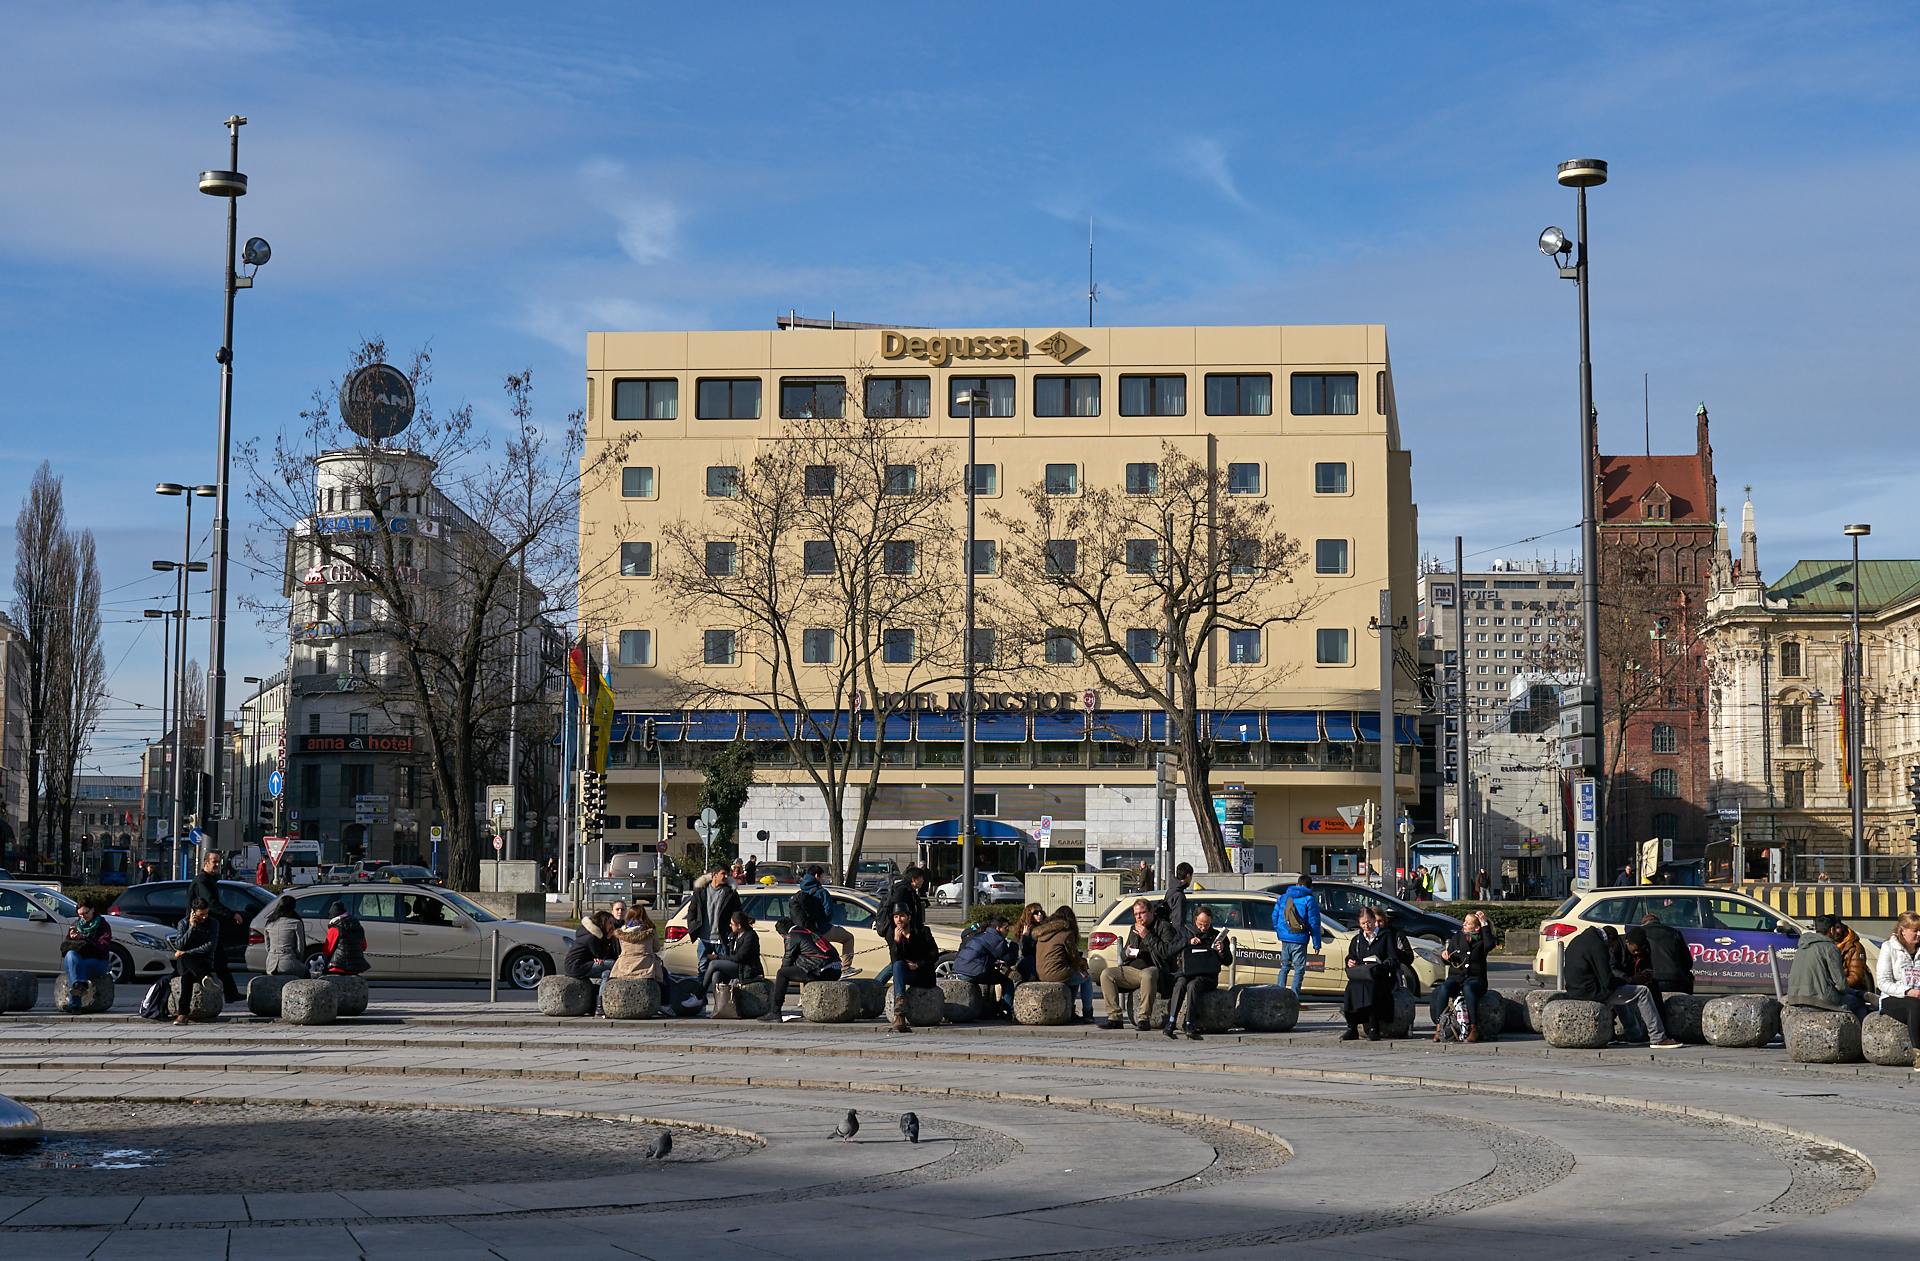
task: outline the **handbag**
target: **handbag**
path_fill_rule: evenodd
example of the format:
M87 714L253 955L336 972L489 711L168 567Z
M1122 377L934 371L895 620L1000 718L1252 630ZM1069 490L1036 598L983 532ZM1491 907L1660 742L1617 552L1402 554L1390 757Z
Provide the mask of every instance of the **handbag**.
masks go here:
M724 981L717 983L714 990L714 999L710 1015L714 1019L741 1019L734 990L734 982Z

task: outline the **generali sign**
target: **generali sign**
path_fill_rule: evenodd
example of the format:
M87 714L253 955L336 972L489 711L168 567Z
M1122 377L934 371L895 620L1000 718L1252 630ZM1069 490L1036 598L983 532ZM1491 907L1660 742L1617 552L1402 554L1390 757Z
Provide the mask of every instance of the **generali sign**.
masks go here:
M889 330L880 334L880 355L883 360L917 359L938 367L954 360L1005 359L1026 359L1029 347L1023 336L1016 334L969 334L924 336ZM1033 349L1063 363L1087 348L1062 332L1057 333L1033 345Z

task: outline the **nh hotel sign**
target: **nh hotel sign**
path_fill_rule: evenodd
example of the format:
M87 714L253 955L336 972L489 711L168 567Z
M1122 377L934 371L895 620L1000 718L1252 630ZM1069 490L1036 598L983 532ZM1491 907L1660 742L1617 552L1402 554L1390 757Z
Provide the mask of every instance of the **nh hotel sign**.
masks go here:
M1029 346L1023 336L1013 334L977 335L938 335L929 337L888 330L880 334L880 353L883 360L917 359L939 368L951 360L1026 359ZM1033 345L1032 349L1064 363L1087 348L1062 332L1057 333Z

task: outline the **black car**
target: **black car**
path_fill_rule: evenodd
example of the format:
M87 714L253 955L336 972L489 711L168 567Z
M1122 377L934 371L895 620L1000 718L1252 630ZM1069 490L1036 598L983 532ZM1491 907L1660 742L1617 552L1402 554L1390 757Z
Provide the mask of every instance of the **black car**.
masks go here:
M1392 925L1409 936L1433 938L1443 942L1463 928L1462 922L1451 916L1422 909L1368 886L1344 881L1315 879L1313 889L1323 913L1350 928L1357 925L1360 909L1369 906L1386 912ZM1287 881L1267 886L1264 891L1279 895L1292 886Z
M146 921L172 928L186 917L190 882L175 880L133 885L120 894L110 909L113 913L126 918ZM223 880L218 883L222 907L241 916L243 923L249 923L274 900L274 893L255 884ZM248 934L241 932L227 936L225 944L229 966L233 971L245 971Z

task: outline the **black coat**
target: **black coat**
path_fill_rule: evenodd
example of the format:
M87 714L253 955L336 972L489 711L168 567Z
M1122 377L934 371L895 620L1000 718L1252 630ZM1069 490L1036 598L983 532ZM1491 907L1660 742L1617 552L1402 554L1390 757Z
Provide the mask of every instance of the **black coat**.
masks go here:
M1690 949L1680 931L1662 922L1643 925L1648 939L1653 973L1664 993L1692 993L1694 985Z
M703 887L690 890L686 900L688 909L687 930L689 938L696 942L705 939L707 932L707 919L708 889ZM733 913L743 909L737 890L728 884L719 907L719 919L716 936L723 937L731 925Z
M905 910L910 916L910 926L917 931L924 927L927 901L923 893L915 889L909 880L902 878L893 882L881 900L879 912L874 921L876 932L883 938L890 939L893 931L893 916L897 910Z
M618 954L618 942L602 936L591 921L584 918L561 964L561 974L577 979L591 978L593 964L600 961L616 958Z
M1477 979L1484 984L1488 978L1486 960L1495 943L1492 928L1484 923L1479 931L1471 936L1463 930L1452 935L1447 944L1449 963L1448 979Z
M1568 998L1606 1003L1617 987L1611 952L1600 928L1589 926L1567 942L1564 953L1564 970L1559 979L1561 988Z
M1232 959L1230 938L1223 943L1221 929L1210 927L1204 931L1196 929L1180 934L1179 941L1181 975L1186 977L1217 976ZM1197 945L1192 943L1195 936L1200 939Z
M1347 981L1344 1009L1350 1013L1391 1011L1392 993L1399 983L1401 966L1413 963L1414 955L1404 933L1390 927L1380 930L1370 943L1363 933L1356 932L1350 940L1345 965Z
M907 984L919 987L931 987L936 983L935 970L939 954L938 946L928 929L916 926L911 932L907 941L902 943L889 933L888 942L891 959L895 968L907 968Z
M740 966L739 980L743 981L757 979L763 975L760 944L757 931L751 926L743 931L727 936L724 940L723 956Z

